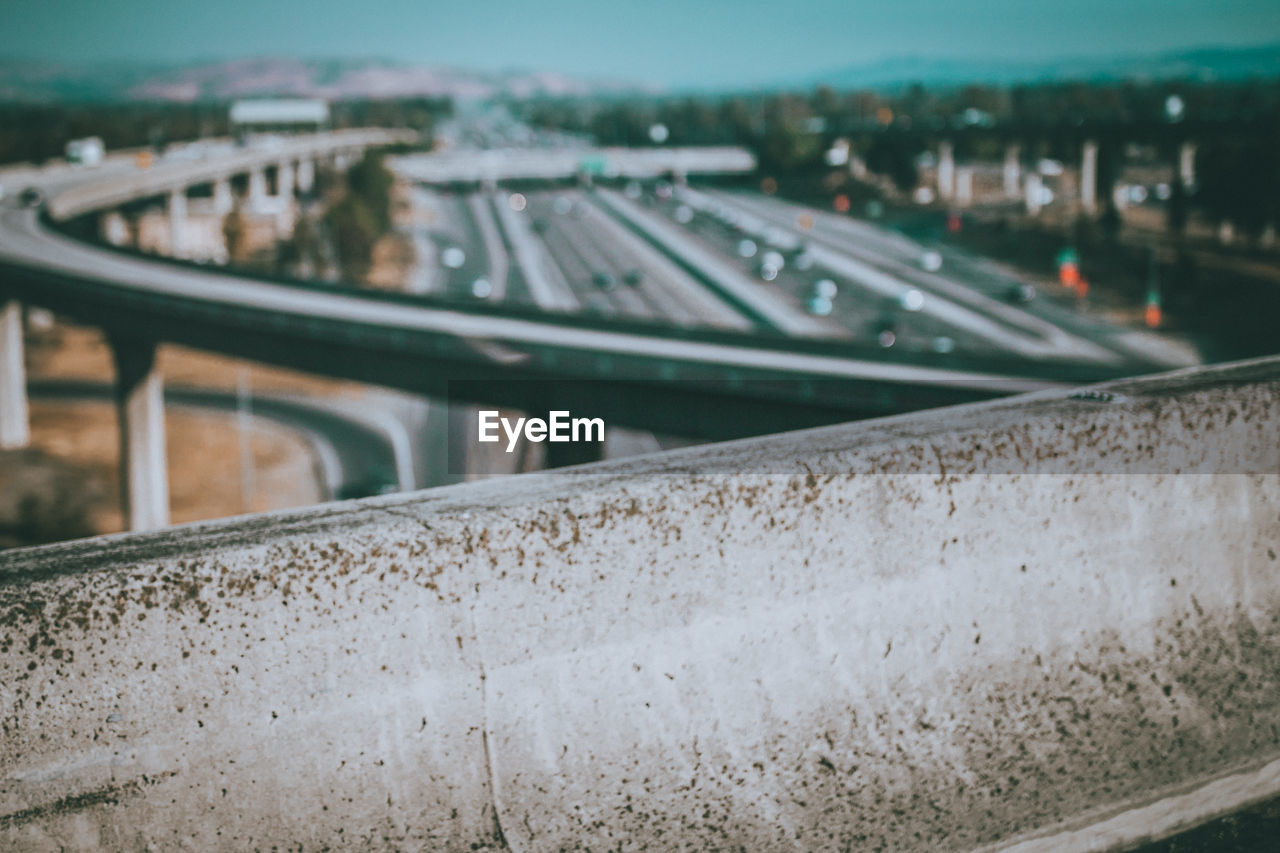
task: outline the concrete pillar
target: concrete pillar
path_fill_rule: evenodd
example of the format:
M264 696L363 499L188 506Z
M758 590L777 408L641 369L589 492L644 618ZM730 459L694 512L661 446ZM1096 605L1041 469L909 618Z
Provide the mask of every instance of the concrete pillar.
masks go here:
M248 205L251 209L257 210L261 208L264 200L267 196L265 173L261 166L257 166L250 169L247 197Z
M141 531L157 529L169 525L169 508L162 378L155 364L156 345L153 341L123 336L112 336L111 343L116 369L116 401L120 440L120 475L122 506L129 531Z
M295 181L292 161L282 161L277 164L277 170L275 206L275 226L278 239L287 239L292 233L293 227L294 193Z
M955 170L955 194L954 201L957 206L966 207L972 203L973 170L970 166Z
M1097 172L1098 146L1096 142L1089 140L1083 146L1080 176L1080 200L1083 213L1089 216L1097 215Z
M953 148L950 142L942 142L939 146L937 173L937 192L940 199L946 201L950 201L954 194L955 168Z
M1018 145L1010 145L1006 149L1003 171L1003 190L1007 199L1017 199L1020 194L1020 180L1021 176L1020 149Z
M183 187L170 192L168 200L168 208L170 231L170 256L181 257L186 251L186 235L187 199Z
M1036 171L1029 171L1024 182L1025 202L1027 213L1034 216L1040 213L1043 184L1041 175Z
M299 161L297 168L296 180L298 191L305 194L311 192L314 186L315 174L315 161L309 158L306 158Z
M128 244L131 238L131 229L123 214L115 209L104 214L100 221L100 234L105 241L114 246L122 246Z
M294 193L294 175L292 162L288 161L281 161L277 166L277 195L286 202L291 199Z
M1179 176L1184 187L1189 190L1195 186L1196 177L1195 162L1197 147L1195 143L1189 142L1182 144L1179 154Z
M224 177L215 181L213 185L213 208L215 213L222 215L229 213L234 208L234 201L229 178Z
M22 305L15 300L9 300L0 307L0 449L15 449L25 447L29 442L29 430L28 407L25 378Z

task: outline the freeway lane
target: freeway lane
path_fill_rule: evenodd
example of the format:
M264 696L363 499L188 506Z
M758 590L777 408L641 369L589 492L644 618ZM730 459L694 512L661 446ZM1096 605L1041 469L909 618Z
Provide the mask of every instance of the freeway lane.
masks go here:
M921 259L928 248L900 234L862 222L755 193L684 190L685 197L693 204L727 206L746 218L746 224L781 229L813 246L815 258L833 270L895 299L908 287L918 288L929 296L923 309L1004 347L1035 357L1065 357L1125 365L1133 370L1152 370L1194 365L1199 360L1184 347L1152 334L1130 330L1087 317L1045 298L1017 307L1004 301L1011 289L1026 282L1012 270L950 247L934 247L944 261L939 273L921 269ZM808 230L797 227L801 215L812 225Z
M774 240L797 246L805 243L816 265L841 278L842 283L856 287L865 294L888 304L888 309L901 317L915 312L912 324L929 321L926 334L956 336L966 348L984 347L1032 358L1071 358L1117 365L1122 356L1090 341L1066 332L959 284L896 261L889 272L866 261L869 251L853 240L833 241L828 230L813 236L796 227L796 221L769 210L762 218L758 202L742 203L733 195L727 203L736 208L734 219L737 229L762 241L771 233ZM682 201L703 211L716 210L712 196L683 187L678 195ZM914 289L924 296L915 311L907 312L901 308Z
M500 230L523 277L533 302L540 308L547 311L564 313L575 313L581 304L560 269L556 266L534 234L529 221L522 213L514 210L509 200L504 200L495 192L490 199L500 225Z
M706 326L743 329L752 327L750 320L717 297L666 258L616 222L580 191L530 193L527 212L549 253L582 304L600 315L660 320L679 326ZM599 273L610 275L611 283L603 286L595 280ZM638 273L638 281L631 278Z
M848 331L830 321L809 316L788 300L744 274L730 262L698 243L679 226L668 222L617 192L601 188L596 195L606 209L634 231L642 235L653 245L661 248L675 261L698 276L716 291L717 295L748 315L764 328L772 329L791 337L826 338L847 337Z

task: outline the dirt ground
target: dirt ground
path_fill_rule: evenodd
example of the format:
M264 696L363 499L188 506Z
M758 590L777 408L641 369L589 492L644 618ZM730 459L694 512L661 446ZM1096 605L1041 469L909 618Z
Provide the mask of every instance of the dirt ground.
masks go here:
M323 499L316 465L310 446L294 432L261 419L251 420L248 435L242 436L236 416L171 406L166 412L167 457L169 468L170 510L173 524L308 505ZM31 409L32 448L69 463L84 474L89 503L89 522L95 534L124 530L118 474L118 432L114 406L106 402L71 402L35 401Z
M260 418L251 419L248 436L242 436L236 415L172 406L165 412L171 519L178 523L315 504L324 496L312 447L299 433ZM5 459L0 466L0 479L13 488L35 489L36 494L25 499L34 507L50 501L66 503L68 498L42 494L52 489L49 471L55 468L62 480L75 471L81 482L76 513L84 516L88 531L97 534L123 530L118 477L118 429L113 405L105 401L33 401L31 405L31 453ZM363 386L165 345L158 354L158 365L167 385L235 390L243 380L253 390L327 397L359 397L366 393ZM110 384L114 376L111 352L100 331L59 322L47 327L43 317L28 334L26 354L29 380L85 380ZM85 535L86 527L63 520L71 535ZM57 538L42 527L39 542ZM24 464L36 473L20 473ZM56 507L44 511L57 516Z

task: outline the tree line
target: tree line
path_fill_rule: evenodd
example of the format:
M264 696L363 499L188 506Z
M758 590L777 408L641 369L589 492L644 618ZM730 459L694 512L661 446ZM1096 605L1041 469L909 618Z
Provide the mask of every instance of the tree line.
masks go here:
M1142 143L1172 165L1184 140L1197 143L1197 187L1173 187L1172 218L1176 226L1193 206L1214 219L1230 219L1244 233L1255 233L1280 219L1280 79L1229 82L1193 81L1088 83L1069 82L1008 86L975 85L930 89L916 83L891 92L841 91L822 86L808 93L749 93L718 96L540 99L511 105L513 110L534 126L590 135L601 145L648 146L658 144L649 129L659 124L667 130L662 145L742 145L756 153L762 172L779 177L826 170L824 155L836 139L845 139L871 170L888 178L904 193L918 185L920 156L944 139L953 142L957 159L994 162L1003 158L1007 145L1019 144L1025 165L1045 157L1075 164L1086 138L1099 142L1099 195L1106 206L1129 144Z
M107 149L150 147L160 150L172 143L232 135L229 118L230 102L211 101L191 103L151 102L34 104L14 102L0 103L0 163L30 162L39 165L50 159L63 156L68 140L89 136L101 136ZM451 99L422 97L397 99L336 101L330 105L331 123L335 129L372 126L412 129L428 133L436 121L452 112Z

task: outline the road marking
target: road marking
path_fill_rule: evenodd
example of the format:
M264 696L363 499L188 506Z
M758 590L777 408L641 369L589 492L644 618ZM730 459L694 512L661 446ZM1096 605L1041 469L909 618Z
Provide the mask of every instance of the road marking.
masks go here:
M516 261L523 273L533 299L539 307L551 311L572 312L579 308L579 302L555 265L551 263L530 233L526 218L513 210L495 193L491 200L497 211L498 218L512 246Z
M480 233L485 252L488 271L488 279L491 285L490 299L494 302L502 302L506 297L509 273L509 260L490 207L484 196L478 193L473 193L468 195L466 204Z
M671 316L687 315L690 319L713 326L746 330L753 327L751 320L697 282L656 249L616 221L613 217L602 211L594 199L589 199L592 223L608 232L609 238L627 247L648 272L641 286L646 287L654 301Z

